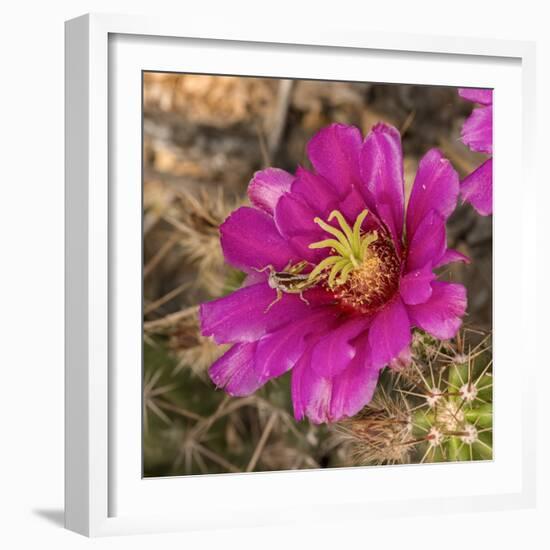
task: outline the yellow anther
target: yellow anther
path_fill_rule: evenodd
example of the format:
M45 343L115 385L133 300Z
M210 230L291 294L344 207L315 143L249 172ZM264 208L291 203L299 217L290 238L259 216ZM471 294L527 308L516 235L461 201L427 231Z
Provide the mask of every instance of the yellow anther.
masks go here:
M324 271L330 269L328 284L331 289L346 283L351 272L361 267L366 257L370 255L369 246L378 238L376 232L362 234L361 227L368 213L366 209L358 215L352 228L340 212L335 210L330 213L328 221L336 219L341 229L335 227L317 217L313 221L328 233L335 237L335 239L326 239L308 245L312 249L331 248L335 253L318 264L310 274L310 280L314 280Z

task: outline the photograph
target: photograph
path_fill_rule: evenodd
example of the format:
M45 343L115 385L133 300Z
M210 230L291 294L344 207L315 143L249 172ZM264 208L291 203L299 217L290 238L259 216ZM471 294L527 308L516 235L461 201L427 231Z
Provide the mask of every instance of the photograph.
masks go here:
M493 460L493 380L492 343L493 317L493 90L480 88L142 71L142 303L143 310L142 417L142 476L155 477L401 465Z
M550 378L545 345L550 308L548 253L550 187L545 161L550 145L550 37L540 1L511 6L467 0L442 10L440 2L300 2L285 0L258 8L250 2L23 1L4 8L2 112L4 206L0 220L4 242L3 296L4 374L20 373L1 395L4 408L1 548L70 550L169 549L232 550L354 550L371 546L389 550L546 548L550 513L550 408L544 401Z

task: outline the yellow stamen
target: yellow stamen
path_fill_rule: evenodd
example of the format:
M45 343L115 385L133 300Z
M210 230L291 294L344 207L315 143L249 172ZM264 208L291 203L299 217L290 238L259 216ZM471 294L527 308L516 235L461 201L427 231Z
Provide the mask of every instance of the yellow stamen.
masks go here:
M312 271L309 275L309 280L311 281L315 279L327 268L331 266L337 262L341 261L341 256L329 256L320 262Z
M332 248L338 252L342 256L346 256L348 252L347 246L334 239L328 239L310 244L309 247L311 249L328 248Z
M339 240L342 245L346 246L348 242L348 239L344 233L336 228L332 226L320 219L317 216L314 220L315 224L316 223L323 229L334 236Z
M353 246L359 248L361 245L361 237L360 233L362 224L368 214L368 210L363 210L359 215L354 225L353 230Z
M349 263L347 259L343 258L345 259L342 259L334 265L331 271L328 279L329 287L333 287L337 276Z
M369 247L378 237L376 232L362 233L361 227L368 213L367 209L362 211L357 218L352 228L340 212L335 210L330 213L328 221L337 220L341 230L318 218L313 219L317 224L328 233L332 235L337 239L326 239L308 245L310 249L331 248L336 254L328 257L315 267L308 277L310 281L317 279L322 272L330 268L328 279L329 288L345 284L351 272L361 266L366 258L371 254Z
M353 232L351 228L343 216L339 211L335 210L330 213L328 220L329 222L336 218L345 234L348 241L352 241L353 237Z
M338 280L338 284L339 286L344 284L347 282L349 274L353 271L353 266L348 263L341 271L340 276Z

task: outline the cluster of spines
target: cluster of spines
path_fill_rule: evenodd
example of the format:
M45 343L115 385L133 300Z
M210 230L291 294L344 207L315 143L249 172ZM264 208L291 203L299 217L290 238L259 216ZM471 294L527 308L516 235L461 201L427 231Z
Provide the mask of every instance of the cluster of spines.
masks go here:
M443 343L434 340L426 334L419 332L415 333L412 364L398 370L386 369L372 402L354 419L341 423L336 429L339 437L351 447L350 451L358 464L378 464L424 462L485 460L492 458L492 362L488 335L483 337L475 346L464 352L464 336L469 339L472 335L465 331L456 341ZM392 431L396 419L408 419L410 430Z

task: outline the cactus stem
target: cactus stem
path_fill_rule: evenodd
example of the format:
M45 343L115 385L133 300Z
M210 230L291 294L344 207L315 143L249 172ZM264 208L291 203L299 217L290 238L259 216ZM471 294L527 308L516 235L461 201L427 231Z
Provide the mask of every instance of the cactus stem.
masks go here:
M491 432L493 428L491 427L486 427L488 428L483 428L485 429L478 430L478 434L484 433L487 432Z
M474 384L475 386L476 384L476 387L479 382L487 372L490 367L492 366L493 360L491 360L493 359L489 360L487 364L484 368L481 373L478 377Z
M402 446L407 446L414 445L418 443L424 442L428 440L428 436L423 436L425 437L421 437L414 439L409 440L399 444Z
M490 451L492 452L492 446L489 445L480 439L479 439L475 442L480 444L486 448Z
M409 395L415 396L417 397L424 398L426 397L425 394L414 392L410 392L412 391L402 389L398 389L399 392L403 394L403 393Z

